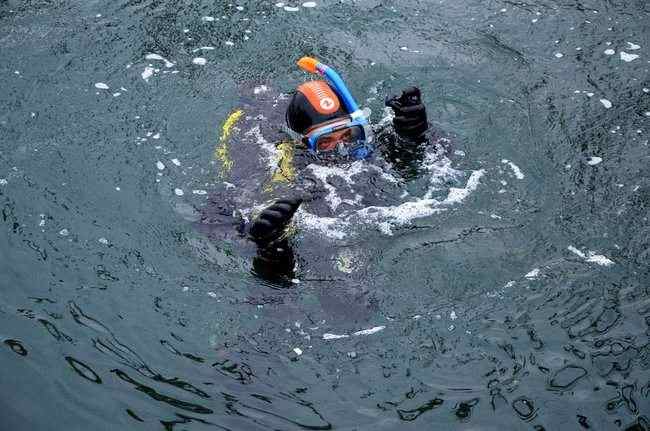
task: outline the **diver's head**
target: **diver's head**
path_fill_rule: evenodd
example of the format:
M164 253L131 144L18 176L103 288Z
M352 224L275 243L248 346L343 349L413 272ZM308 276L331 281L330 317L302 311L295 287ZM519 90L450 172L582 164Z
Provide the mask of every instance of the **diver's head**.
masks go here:
M288 128L298 136L309 149L318 152L329 152L337 150L339 154L359 159L367 157L372 150L369 144L372 139L371 130L362 112L349 112L337 93L327 81L310 81L299 86L292 98L286 112L286 120Z

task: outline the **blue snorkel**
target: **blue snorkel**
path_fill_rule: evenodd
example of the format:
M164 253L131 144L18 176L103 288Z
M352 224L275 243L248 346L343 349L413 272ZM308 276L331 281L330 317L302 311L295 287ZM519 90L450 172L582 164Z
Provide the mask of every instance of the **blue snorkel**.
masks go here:
M369 145L372 139L372 132L368 119L357 103L341 77L333 68L310 57L303 57L297 63L300 68L311 73L317 73L324 77L340 98L350 116L351 121L347 127L358 126L364 130L365 138L360 144L351 149L351 155L357 159L363 159L369 156L373 148ZM319 135L332 132L335 128L325 128L317 135L309 138L308 143L310 150L316 151L316 142Z

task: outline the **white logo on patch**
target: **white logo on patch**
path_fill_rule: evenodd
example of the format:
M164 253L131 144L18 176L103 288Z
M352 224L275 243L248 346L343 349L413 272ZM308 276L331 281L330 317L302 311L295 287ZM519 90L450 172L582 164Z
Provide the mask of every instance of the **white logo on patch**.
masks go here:
M323 109L328 111L334 108L335 104L335 103L331 98L327 97L320 99L320 107Z

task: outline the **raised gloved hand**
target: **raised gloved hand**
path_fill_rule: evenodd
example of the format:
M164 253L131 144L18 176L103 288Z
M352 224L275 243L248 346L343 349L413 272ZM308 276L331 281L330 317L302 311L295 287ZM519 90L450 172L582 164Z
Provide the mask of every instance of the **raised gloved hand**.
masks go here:
M408 139L416 139L422 136L428 128L426 109L422 103L420 90L415 86L404 89L401 96L394 96L386 99L385 105L393 109L395 113L393 124L395 130L399 135Z
M284 231L290 222L293 216L301 204L303 200L299 198L294 199L282 199L277 201L263 210L253 222L249 230L249 234L252 240L261 246L269 244L281 237Z

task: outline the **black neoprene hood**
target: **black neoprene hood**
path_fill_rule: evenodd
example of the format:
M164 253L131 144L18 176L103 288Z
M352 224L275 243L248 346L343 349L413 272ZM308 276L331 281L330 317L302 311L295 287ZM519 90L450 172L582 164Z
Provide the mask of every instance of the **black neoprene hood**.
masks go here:
M345 110L342 105L338 110L330 114L323 114L317 111L315 107L311 105L307 97L299 91L295 91L285 113L287 126L292 130L300 134L305 134L306 131L316 125L347 115Z

